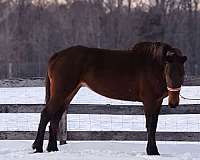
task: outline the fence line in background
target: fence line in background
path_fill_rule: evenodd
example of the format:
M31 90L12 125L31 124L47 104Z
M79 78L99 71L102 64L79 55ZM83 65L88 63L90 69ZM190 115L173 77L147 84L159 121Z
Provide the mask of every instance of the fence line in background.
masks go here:
M142 131L66 131L67 122L65 117L62 122L62 128L60 128L60 140L62 144L67 140L128 140L141 141L146 140L146 132ZM91 105L85 104L71 104L68 110L68 114L100 114L123 115L143 115L143 106L121 105L101 105L95 104L97 105L89 104ZM200 132L157 132L156 139L162 141L200 141ZM44 108L44 104L0 104L0 113L39 113ZM36 131L0 131L0 139L19 140L30 140L34 139L36 135ZM200 104L192 105L181 105L175 109L171 109L166 106L162 106L161 114L200 114ZM48 133L47 131L46 137Z
M143 106L137 105L112 105L94 104L70 104L69 108L68 109L68 114L102 114L121 115L142 115L144 114L143 110ZM40 113L44 107L44 104L0 104L0 113ZM170 108L166 105L162 106L160 114L200 114L200 104L187 104L185 105L180 105L176 108Z
M47 66L47 63L16 63L12 62L14 63L1 63L0 70L0 79L20 78L24 78L39 77L45 77L46 70Z
M145 141L147 140L147 136L145 131L67 131L67 135L63 136L64 139L61 144L64 144L63 141L68 140L79 141L83 140L84 141L97 141L106 140L127 141ZM198 132L157 132L156 135L156 140L159 141L189 141L193 142L198 141L200 140L200 133ZM34 140L36 136L37 131L0 131L0 139L3 140ZM48 140L48 132L45 133L45 137L44 139Z
M26 62L20 63L14 62L10 62L8 63L1 63L0 70L0 79L23 78L41 77L45 77L45 76L47 69L47 62ZM184 85L200 85L200 76L195 76L189 75L185 77L185 81Z

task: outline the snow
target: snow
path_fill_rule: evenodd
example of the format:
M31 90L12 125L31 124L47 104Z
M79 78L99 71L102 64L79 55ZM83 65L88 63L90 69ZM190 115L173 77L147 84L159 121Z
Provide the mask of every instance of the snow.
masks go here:
M68 142L68 144L62 146L58 146L61 151L48 153L48 152L33 154L31 147L32 141L4 141L6 140L0 142L0 159L3 160L62 160L64 159L69 160L126 160L196 160L200 159L199 149L200 145L196 143L179 143L175 144L158 142L159 150L161 154L160 156L150 156L146 155L145 151L146 143L144 142ZM45 148L47 142L45 141Z
M44 104L45 100L44 101L45 95L45 88L43 87L13 87L11 88L0 88L0 104ZM85 87L82 87L73 99L71 103L74 104L123 104L127 105L131 104L134 105L138 105L138 104L142 105L142 103L138 102L133 102L116 100L104 97L92 91ZM185 97L192 98L196 98L200 97L200 86L183 86L181 91L181 95ZM179 104L199 104L200 102L200 101L196 100L191 101L189 100L181 99ZM163 104L167 104L167 98L165 98Z
M161 156L147 156L145 152L146 142L125 142L127 141L119 142L108 141L96 142L76 142L70 141L67 145L59 146L60 151L58 152L38 154L33 154L31 147L32 141L10 141L4 140L0 142L0 160L33 160L37 159L58 160L64 159L71 160L128 160L194 160L200 159L200 152L199 154L200 142L194 142L191 143L187 142L158 142L158 146ZM144 116L140 115L72 115L68 115L68 130L132 130L145 131L145 121ZM20 87L18 88L0 88L0 104L43 104L44 102L45 92L44 87ZM0 131L14 131L18 130L25 131L32 131L37 130L40 115L36 113L19 113L15 114L11 113L0 113ZM161 115L159 118L158 131L173 131L200 132L200 115ZM127 105L130 104L134 105L142 103L136 102L118 101L101 96L93 92L86 88L82 88L73 99L72 103L91 104L123 104ZM181 93L184 97L195 98L200 98L200 86L194 86L190 87L184 86L181 91ZM200 101L190 101L181 99L180 104L199 104ZM166 98L162 104L167 104L167 100ZM47 142L46 140L44 148L46 148Z

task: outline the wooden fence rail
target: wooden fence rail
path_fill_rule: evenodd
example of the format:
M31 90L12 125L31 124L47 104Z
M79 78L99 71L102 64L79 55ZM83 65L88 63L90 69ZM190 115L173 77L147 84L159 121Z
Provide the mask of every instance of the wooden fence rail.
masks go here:
M66 128L66 115L64 115L62 119L62 126L60 129L60 141L71 140L127 140L142 141L146 140L146 131L67 131ZM95 104L97 105L89 104L71 104L68 110L68 114L100 114L123 115L143 115L143 106L121 105L101 105ZM156 139L160 141L200 141L200 132L157 132ZM44 106L43 104L0 104L0 113L40 113ZM36 131L0 131L0 139L3 140L7 139L12 140L33 140L36 135ZM200 105L196 104L197 105L191 104L193 105L181 105L175 109L171 109L167 106L162 106L161 114L200 114ZM45 135L45 139L47 139L48 131Z
M143 110L143 106L135 105L109 105L89 104L71 104L68 109L68 114L103 114L122 115L142 115L144 114ZM0 113L40 113L44 107L44 104L0 104ZM200 104L190 104L186 105L181 105L176 108L169 108L168 106L164 105L162 107L160 114L200 114Z
M67 133L64 138L64 140L79 141L83 140L84 141L89 141L87 140L94 141L108 140L121 141L145 141L147 140L147 136L145 131L67 131ZM191 142L200 141L200 133L198 132L157 132L156 135L156 140L159 141L189 141ZM3 140L34 140L36 136L37 131L0 131L0 139ZM45 135L45 139L48 139L48 132L46 132Z

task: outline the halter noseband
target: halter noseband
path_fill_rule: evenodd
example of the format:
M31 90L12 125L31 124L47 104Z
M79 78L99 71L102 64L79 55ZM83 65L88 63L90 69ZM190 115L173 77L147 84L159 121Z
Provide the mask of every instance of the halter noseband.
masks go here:
M181 90L181 87L177 88L173 88L167 87L167 90L173 92L177 92Z

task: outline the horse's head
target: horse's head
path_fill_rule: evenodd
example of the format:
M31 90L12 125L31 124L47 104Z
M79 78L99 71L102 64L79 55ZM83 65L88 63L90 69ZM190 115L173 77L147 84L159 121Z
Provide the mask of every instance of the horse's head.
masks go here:
M166 62L165 69L165 75L167 86L169 99L168 103L170 107L174 108L179 105L179 96L182 84L183 84L184 78L184 64L187 59L187 57L182 55L181 51L179 49L175 48L171 49L173 50L167 52L165 62Z

